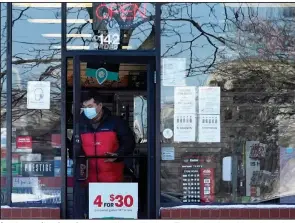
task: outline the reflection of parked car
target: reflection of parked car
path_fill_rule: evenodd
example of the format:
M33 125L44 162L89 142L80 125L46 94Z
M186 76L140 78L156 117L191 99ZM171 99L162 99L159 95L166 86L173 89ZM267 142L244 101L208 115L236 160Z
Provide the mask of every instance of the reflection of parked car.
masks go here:
M179 193L167 192L162 192L161 195L161 203L181 203L182 201L182 197L183 195Z

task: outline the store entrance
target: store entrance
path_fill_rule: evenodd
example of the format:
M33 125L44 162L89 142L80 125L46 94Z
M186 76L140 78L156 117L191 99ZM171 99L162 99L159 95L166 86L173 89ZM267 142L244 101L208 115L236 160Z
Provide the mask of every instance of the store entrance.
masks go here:
M67 184L67 212L68 218L79 219L110 219L151 218L151 211L154 207L155 199L150 192L154 184L154 174L149 171L154 162L150 159L154 155L153 149L155 148L153 140L149 138L149 132L153 131L155 121L149 113L154 111L155 89L154 84L155 62L154 57L120 56L81 55L67 59L67 127L68 161L68 178L72 178L72 184Z

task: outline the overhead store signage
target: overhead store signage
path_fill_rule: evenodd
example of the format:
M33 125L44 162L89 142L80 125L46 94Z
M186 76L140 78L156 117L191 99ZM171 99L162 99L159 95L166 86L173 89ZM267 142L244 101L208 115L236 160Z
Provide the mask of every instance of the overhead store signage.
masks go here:
M99 30L106 29L103 27L105 27L114 20L118 23L120 29L129 28L132 24L133 26L133 22L136 18L140 18L143 19L147 18L146 13L146 3L111 3L107 4L103 3L93 3L93 29L95 30Z

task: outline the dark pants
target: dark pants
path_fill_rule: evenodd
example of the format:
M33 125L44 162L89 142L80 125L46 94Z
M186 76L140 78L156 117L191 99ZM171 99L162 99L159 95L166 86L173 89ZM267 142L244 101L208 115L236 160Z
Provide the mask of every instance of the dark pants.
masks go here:
M75 191L74 190L74 195L76 198L74 201L73 219L88 219L88 212L89 208L88 199L88 185L87 187L79 185L80 183L78 182L76 186L77 187Z

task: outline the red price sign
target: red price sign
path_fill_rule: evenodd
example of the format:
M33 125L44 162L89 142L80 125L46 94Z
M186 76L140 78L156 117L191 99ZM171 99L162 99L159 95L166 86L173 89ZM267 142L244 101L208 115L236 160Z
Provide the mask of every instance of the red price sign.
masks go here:
M98 207L115 207L113 206L120 207L129 207L133 206L134 202L132 195L125 195L127 196L111 194L109 197L109 202L103 202L102 200L102 196L100 195L96 196L96 197L94 200L93 204L97 206Z

